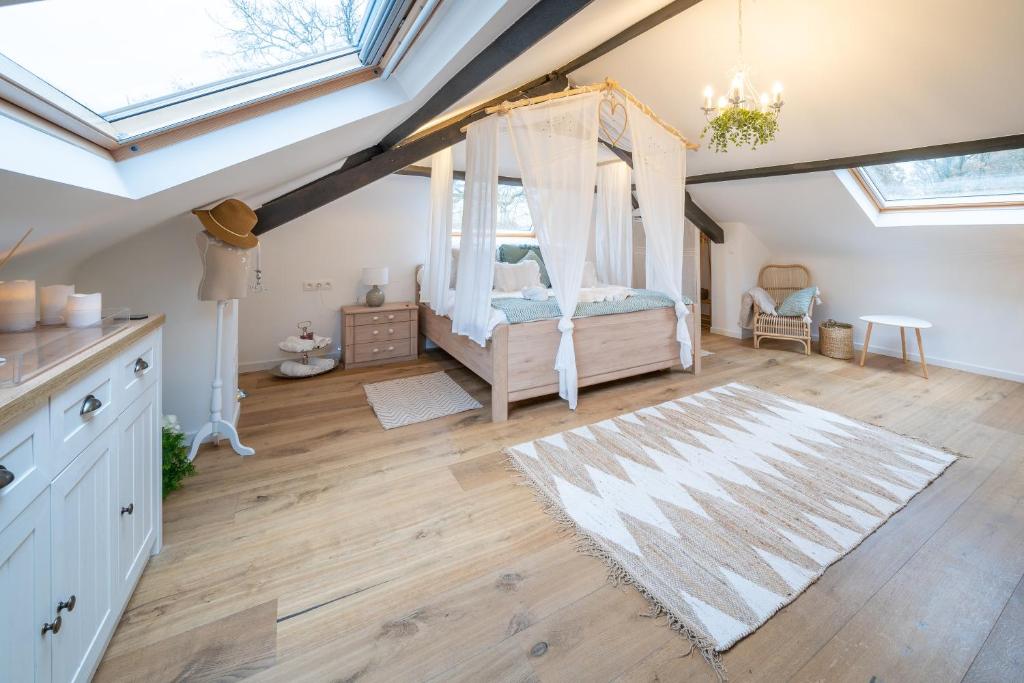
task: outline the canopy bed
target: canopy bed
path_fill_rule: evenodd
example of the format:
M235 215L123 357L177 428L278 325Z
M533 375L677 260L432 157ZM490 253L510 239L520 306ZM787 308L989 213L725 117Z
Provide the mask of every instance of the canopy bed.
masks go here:
M487 111L488 116L467 126L465 184L461 241L454 260L451 237L453 164L451 147L432 156L430 242L427 264L417 274L420 333L492 385L492 420L504 421L509 402L557 392L575 410L578 387L679 366L699 372L699 330L693 302L699 299L697 232L684 222L685 151L696 146L611 80L532 99L504 103ZM501 134L511 139L538 245L522 248L513 264L507 244L497 249L497 190ZM636 185L644 237L644 290L633 289L632 182ZM600 144L631 154L632 170L620 159L598 164Z

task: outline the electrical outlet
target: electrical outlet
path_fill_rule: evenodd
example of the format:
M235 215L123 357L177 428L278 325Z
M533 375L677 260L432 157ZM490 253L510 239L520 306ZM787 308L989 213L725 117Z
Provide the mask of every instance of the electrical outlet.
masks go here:
M328 278L323 279L313 280L307 280L302 282L302 290L309 292L333 291L333 280Z

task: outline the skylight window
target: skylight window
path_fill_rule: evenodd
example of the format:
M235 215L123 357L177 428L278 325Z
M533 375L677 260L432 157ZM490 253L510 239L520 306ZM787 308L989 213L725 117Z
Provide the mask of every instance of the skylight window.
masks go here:
M1024 150L1003 151L863 167L855 170L855 176L862 184L880 211L886 210L971 208L1014 205L1024 205Z
M16 87L50 107L120 141L329 80L375 65L411 6L413 0L176 0L169 2L126 0L42 0L0 6L0 88ZM5 90L0 95L22 104Z

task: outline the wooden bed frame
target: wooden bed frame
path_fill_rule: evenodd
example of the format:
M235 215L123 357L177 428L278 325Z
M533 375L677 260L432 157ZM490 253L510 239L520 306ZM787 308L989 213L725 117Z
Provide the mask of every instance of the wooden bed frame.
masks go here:
M466 337L452 333L452 319L435 314L426 303L420 303L420 289L417 283L416 300L419 307L419 336L421 349L430 340L491 385L492 422L507 421L509 402L559 392L558 374L553 368L560 337L556 319L514 324L503 323L497 326L485 348ZM676 316L674 308L662 308L638 312L614 314L574 319L574 345L580 387L679 366L679 345L675 338ZM693 374L700 373L699 309L689 304L688 328L693 342Z

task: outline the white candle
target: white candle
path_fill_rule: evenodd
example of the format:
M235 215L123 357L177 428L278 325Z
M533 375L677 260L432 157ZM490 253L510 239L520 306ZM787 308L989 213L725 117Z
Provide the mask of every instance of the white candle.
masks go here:
M18 332L33 329L36 323L36 297L35 282L31 280L15 280L13 281L0 282L0 332Z
M69 296L75 293L75 285L45 285L40 290L41 323L46 326L64 323L64 312Z
M73 294L68 297L65 313L65 321L68 327L78 328L87 327L98 324L101 319L101 293L92 293L90 294Z

